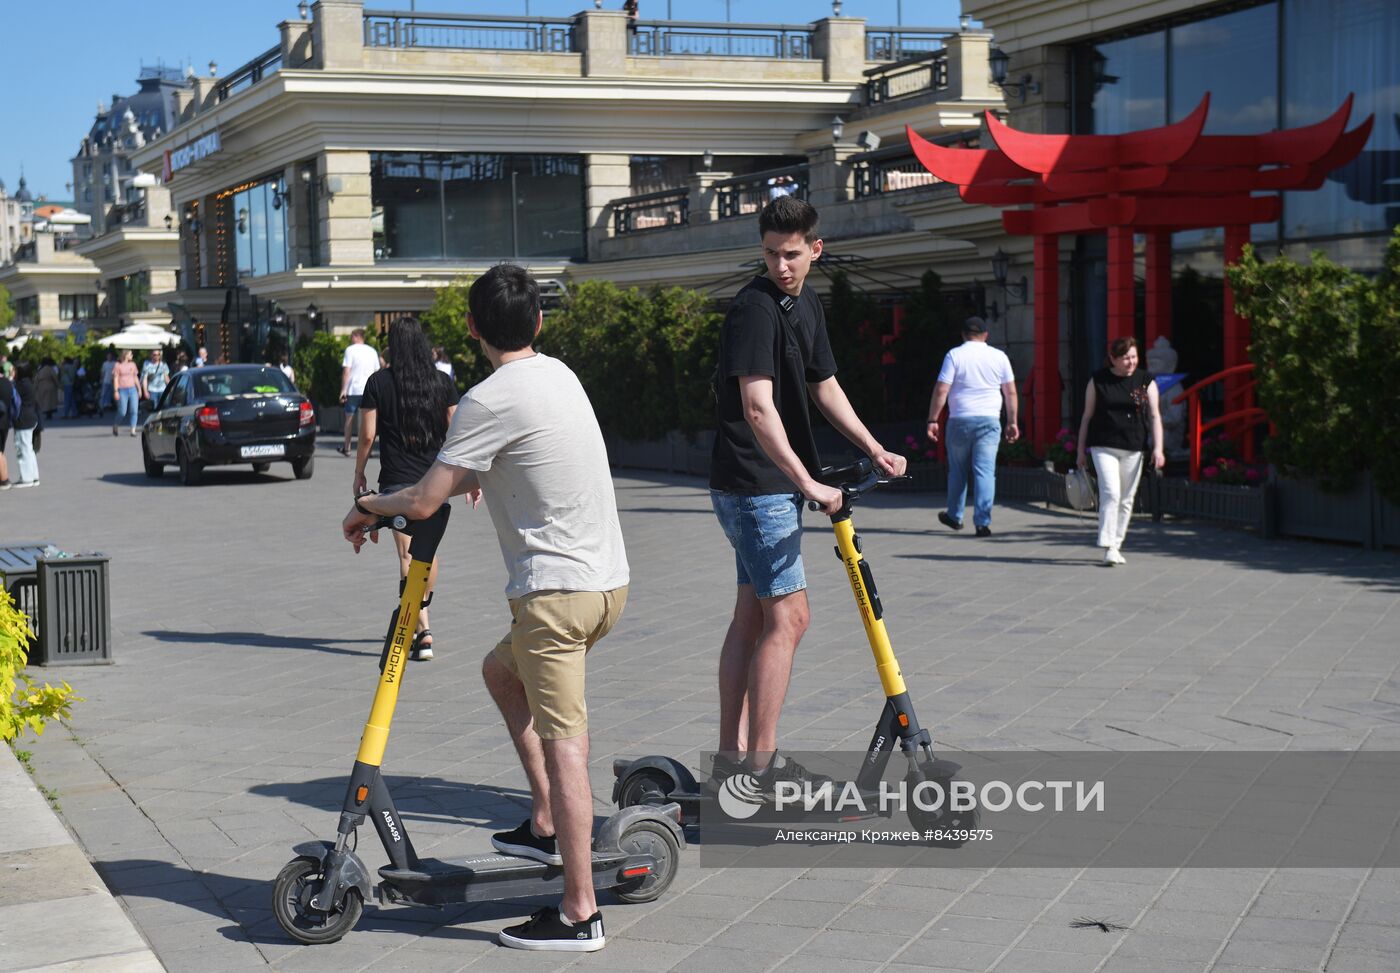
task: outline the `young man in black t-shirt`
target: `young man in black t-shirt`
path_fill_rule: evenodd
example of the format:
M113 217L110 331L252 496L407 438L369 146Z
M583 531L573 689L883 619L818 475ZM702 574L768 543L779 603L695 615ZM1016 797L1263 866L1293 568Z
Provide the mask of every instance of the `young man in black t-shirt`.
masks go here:
M825 513L835 513L843 502L840 491L813 479L820 466L808 408L809 395L829 421L889 476L904 473L905 457L885 451L858 419L837 379L820 299L804 283L813 261L822 253L815 210L804 200L784 195L769 202L760 215L759 227L767 273L746 285L733 300L723 325L717 379L718 427L712 458L710 486L714 510L736 554L738 594L720 660L721 730L714 777L720 778L744 768L765 783L808 776L797 763L777 755L777 726L797 645L808 626L809 614L800 549L800 512L804 499L819 503Z

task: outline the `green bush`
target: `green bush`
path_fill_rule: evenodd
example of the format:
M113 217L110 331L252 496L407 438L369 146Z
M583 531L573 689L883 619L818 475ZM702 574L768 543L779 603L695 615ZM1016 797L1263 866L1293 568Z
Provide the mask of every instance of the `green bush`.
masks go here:
M0 740L14 740L27 729L38 735L42 734L46 722L51 719L69 717L71 703L83 701L66 681L56 687L46 683L38 687L24 671L28 660L27 647L31 637L27 618L17 607L4 588L0 586Z
M481 351L478 343L469 333L466 322L468 291L474 278L463 277L444 288L436 290L433 304L420 315L420 321L431 345L443 347L453 367L458 390L463 391L487 377L491 371L490 362Z
M339 407L339 395L341 387L343 354L351 340L349 336L337 336L328 332L319 331L297 344L293 359L293 368L299 390L310 398L318 408ZM365 341L372 347L377 347L368 332Z
M1394 378L1400 365L1400 237L1399 228L1389 243L1384 272L1375 280L1336 264L1318 252L1307 265L1285 258L1262 262L1249 246L1238 264L1226 270L1239 310L1251 323L1250 355L1256 366L1257 398L1277 430L1266 443L1266 456L1279 468L1296 475L1315 477L1325 489L1344 490L1362 470L1371 469L1383 494L1400 501L1400 463L1390 436L1400 423L1400 395Z
M679 288L649 290L624 289L608 281L590 280L571 287L561 308L547 315L537 348L568 363L586 387L602 428L630 439L657 439L673 428L691 432L713 423L713 408L709 387L718 345L719 315L709 310L705 295Z

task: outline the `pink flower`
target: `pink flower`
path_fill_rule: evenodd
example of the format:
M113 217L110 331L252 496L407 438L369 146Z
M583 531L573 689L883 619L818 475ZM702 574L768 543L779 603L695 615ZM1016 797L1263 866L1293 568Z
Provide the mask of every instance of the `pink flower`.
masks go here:
M906 446L917 446L917 441L913 435L907 435L905 440Z
M937 451L933 449L929 449L924 452L924 457L928 459L936 459L937 455Z
M1261 471L1256 468L1251 468L1245 471L1246 479L1253 481L1254 480L1259 480L1262 476Z
M1058 439L1063 439L1069 437L1071 434L1071 430L1067 427L1062 427L1056 435Z
M1204 468L1202 471L1203 475L1208 479L1212 479L1217 477L1220 471L1217 467L1212 465Z
M1073 440L1068 440L1063 443L1063 449L1067 452L1074 452L1076 448L1076 444Z

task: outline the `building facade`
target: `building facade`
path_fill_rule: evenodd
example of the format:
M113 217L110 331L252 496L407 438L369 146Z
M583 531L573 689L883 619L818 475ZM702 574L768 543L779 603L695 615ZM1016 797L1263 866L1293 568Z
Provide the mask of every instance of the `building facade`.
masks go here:
M914 161L901 136L907 123L934 137L977 139L981 110L1001 105L1001 94L988 83L988 34L965 28L874 28L857 19L831 18L798 28L641 22L631 31L622 12L591 10L559 20L366 11L358 0L320 0L307 20L282 23L278 45L224 77L194 78L176 97L175 128L134 155L141 170L164 175L180 225L181 276L176 291L157 295L203 343L228 347L232 357L255 357L277 307L299 328L364 326L430 305L434 289L508 258L526 263L551 287L588 277L708 287L722 298L742 285L757 258L755 213L773 192L802 192L822 209L827 243L840 239L850 258L889 265L886 280L915 279L944 244L916 228L904 208L919 198L946 194Z

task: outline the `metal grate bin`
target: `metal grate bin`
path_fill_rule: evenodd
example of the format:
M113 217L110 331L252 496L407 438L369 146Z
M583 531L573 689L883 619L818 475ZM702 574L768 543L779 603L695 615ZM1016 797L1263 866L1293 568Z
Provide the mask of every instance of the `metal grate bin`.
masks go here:
M108 559L105 555L36 560L37 612L31 617L36 624L36 641L31 645L30 662L39 666L105 664L112 663Z

